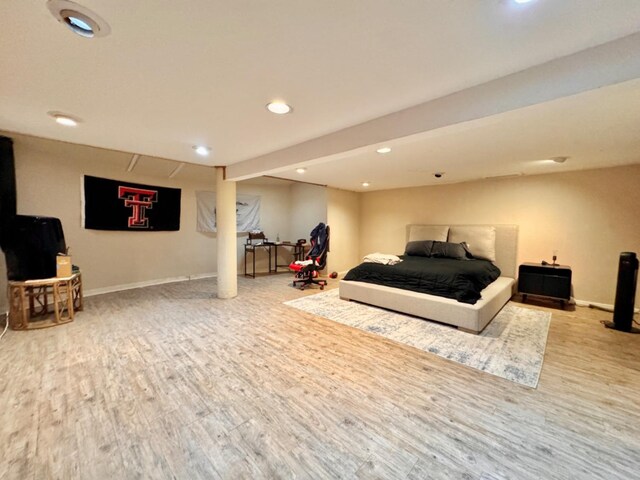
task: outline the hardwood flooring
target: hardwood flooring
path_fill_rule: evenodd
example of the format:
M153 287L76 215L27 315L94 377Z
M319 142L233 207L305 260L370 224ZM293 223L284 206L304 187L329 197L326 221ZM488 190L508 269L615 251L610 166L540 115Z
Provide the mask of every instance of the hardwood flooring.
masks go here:
M318 291L291 289L289 274L251 279L239 278L240 297L228 301L215 299L215 279L170 284L87 298L84 309L71 324L37 331L9 332L0 343L0 477L4 479L87 479L346 478L503 480L508 479L640 479L640 337L605 329L598 321L612 315L580 307L571 312L554 309L543 370L538 388L534 390L388 340L284 306L281 302Z

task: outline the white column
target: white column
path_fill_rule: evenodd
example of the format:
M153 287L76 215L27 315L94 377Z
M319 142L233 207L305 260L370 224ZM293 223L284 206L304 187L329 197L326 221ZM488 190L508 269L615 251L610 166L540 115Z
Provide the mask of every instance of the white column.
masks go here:
M216 167L216 212L217 234L217 282L218 288L217 297L223 299L237 297L237 270L236 207L236 181L225 181L225 167Z

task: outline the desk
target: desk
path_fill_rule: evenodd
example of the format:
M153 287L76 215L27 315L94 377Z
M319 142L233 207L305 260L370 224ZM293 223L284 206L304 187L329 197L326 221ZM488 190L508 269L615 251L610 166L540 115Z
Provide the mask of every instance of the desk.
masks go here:
M277 272L277 265L272 271L272 262L271 260L273 247L275 247L276 253L276 264L277 262L277 247L274 243L268 242L256 244L245 244L245 248L244 255L245 259L244 264L244 275L249 277L255 278L255 263L256 249L264 249L268 252L269 262L269 268L268 273ZM252 273L250 274L247 273L247 254L252 252Z
M13 330L25 330L42 328L59 325L73 321L75 312L83 309L82 275L78 272L68 277L56 277L44 279L21 281L9 281L8 288L9 301L10 305L9 323ZM54 318L46 318L50 313L54 313Z
M297 244L286 242L277 243L269 242L263 242L265 243L253 244L245 244L245 252L244 275L255 278L255 263L256 249L264 248L267 252L269 257L269 268L268 273L277 273L279 267L284 267L288 268L289 264L278 264L278 249L284 247L291 250L293 257L293 261L304 259L305 249L308 249L308 245L302 244ZM247 273L247 254L252 253L252 268L251 273ZM272 254L276 256L272 262Z

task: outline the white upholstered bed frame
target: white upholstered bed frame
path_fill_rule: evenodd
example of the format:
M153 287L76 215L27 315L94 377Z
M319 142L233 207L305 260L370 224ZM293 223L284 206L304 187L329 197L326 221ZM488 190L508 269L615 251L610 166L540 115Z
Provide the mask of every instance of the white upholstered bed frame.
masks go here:
M452 325L471 333L480 333L513 295L516 272L518 227L514 225L492 225L496 232L496 261L493 263L501 269L501 276L481 292L482 298L474 305L462 303L452 299L395 288L354 281L341 281L339 286L340 297L346 300L352 300ZM407 241L410 237L411 231L416 227L422 227L426 225L407 225ZM472 226L470 225L455 225L459 226Z

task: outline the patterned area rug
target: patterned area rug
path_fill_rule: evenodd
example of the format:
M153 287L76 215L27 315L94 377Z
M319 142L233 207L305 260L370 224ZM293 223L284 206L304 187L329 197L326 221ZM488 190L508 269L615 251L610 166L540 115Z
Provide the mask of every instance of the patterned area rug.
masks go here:
M459 331L455 328L422 319L359 303L340 299L338 289L328 291L286 302L289 306L423 350L467 366L486 372L529 387L536 388L542 367L551 313L522 308L508 303L479 336Z

